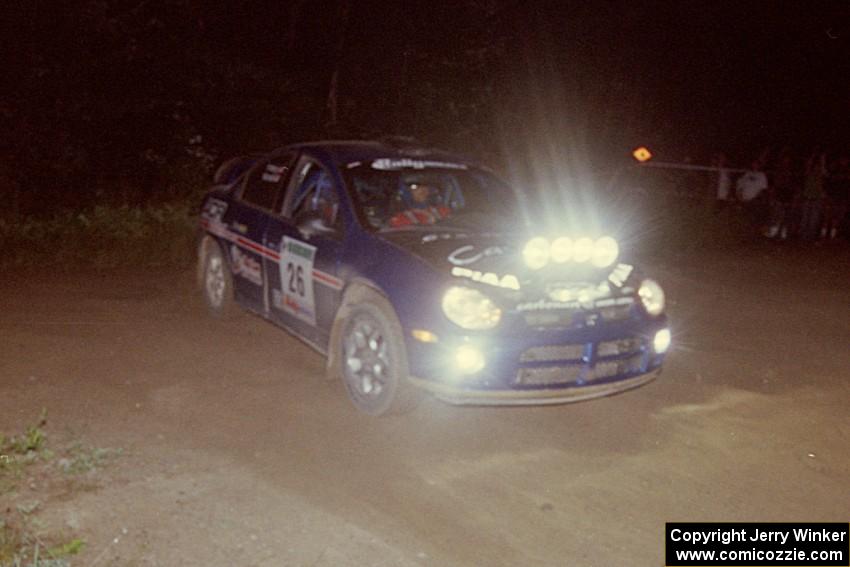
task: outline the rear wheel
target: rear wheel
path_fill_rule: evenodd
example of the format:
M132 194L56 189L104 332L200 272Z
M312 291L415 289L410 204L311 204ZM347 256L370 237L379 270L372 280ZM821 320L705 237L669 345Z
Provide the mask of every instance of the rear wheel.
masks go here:
M353 403L361 411L374 416L397 413L404 413L415 408L421 397L421 392L409 382L406 352L401 326L392 307L382 295L368 288L362 287L350 293L338 316L337 326L332 338L331 365L340 376Z
M230 317L235 311L232 276L221 248L216 242L209 240L204 244L201 260L202 264L201 281L202 294L208 309L212 315L218 318Z

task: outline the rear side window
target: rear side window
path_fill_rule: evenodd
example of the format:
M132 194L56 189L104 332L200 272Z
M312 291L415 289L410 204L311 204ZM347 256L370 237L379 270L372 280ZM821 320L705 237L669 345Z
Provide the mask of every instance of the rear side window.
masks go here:
M291 153L281 154L259 163L250 171L244 185L241 197L243 201L264 209L272 210L277 202L281 191L290 171L293 157Z

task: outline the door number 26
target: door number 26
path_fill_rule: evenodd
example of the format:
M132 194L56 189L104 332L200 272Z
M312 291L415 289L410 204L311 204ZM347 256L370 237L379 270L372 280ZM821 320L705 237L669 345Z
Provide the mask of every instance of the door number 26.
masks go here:
M288 276L288 288L291 293L304 297L305 293L305 285L303 275L303 267L300 265L295 266L292 262L288 262L286 268Z

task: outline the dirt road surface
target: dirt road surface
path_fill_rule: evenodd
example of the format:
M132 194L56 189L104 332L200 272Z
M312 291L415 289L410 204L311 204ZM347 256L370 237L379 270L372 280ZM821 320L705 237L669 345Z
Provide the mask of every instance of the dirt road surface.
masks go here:
M226 322L210 320L195 297L191 271L3 274L0 290L0 432L18 431L47 407L49 435L83 438L94 444L124 450L100 483L54 500L44 521L81 536L88 544L73 565L253 566L440 565L663 565L665 521L849 521L850 506L850 256L845 246L811 249L761 247L656 265L652 268L668 292L676 346L661 378L645 387L613 397L565 406L529 408L459 408L429 400L409 416L376 419L357 414L339 384L323 381L323 359L294 338L253 315Z

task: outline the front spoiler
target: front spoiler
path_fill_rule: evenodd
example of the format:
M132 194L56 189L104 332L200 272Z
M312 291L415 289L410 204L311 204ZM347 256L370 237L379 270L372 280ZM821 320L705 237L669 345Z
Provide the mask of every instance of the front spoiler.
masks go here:
M410 379L415 385L428 391L444 402L457 405L548 405L569 403L612 395L641 386L655 379L662 372L660 367L649 372L623 380L602 384L552 389L520 390L469 390L412 377Z

